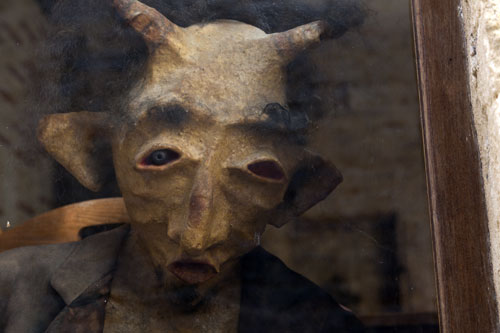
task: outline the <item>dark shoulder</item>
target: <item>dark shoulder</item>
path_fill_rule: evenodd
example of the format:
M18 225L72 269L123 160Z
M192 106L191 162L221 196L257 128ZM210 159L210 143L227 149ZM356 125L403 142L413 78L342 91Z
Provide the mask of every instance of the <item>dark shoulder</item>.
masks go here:
M63 263L76 249L86 245L87 252L94 253L100 251L104 251L115 248L120 244L122 239L129 229L128 225L118 224L110 224L84 228L79 232L83 240L72 242L47 245L22 247L0 253L0 282L9 280L27 275L31 276L35 274L49 275Z
M61 307L63 303L50 286L50 280L54 272L72 251L76 243L68 243L64 244L22 247L0 253L0 331L9 330L5 327L12 326L10 331L24 331L25 325L37 325L44 326L57 312Z
M48 278L51 274L64 260L72 251L77 243L65 243L61 244L22 247L0 253L0 299L13 290L14 284L27 284L43 280L44 276Z
M9 268L14 272L21 272L25 270L49 268L59 263L67 257L78 243L79 242L74 242L70 243L66 243L46 245L21 247L0 253L0 267L5 268ZM0 272L5 273L3 269Z
M358 319L350 312L341 307L332 297L318 286L299 274L291 270L279 259L261 248L257 248L243 258L243 277L242 306L247 308L242 310L249 317L253 317L252 321L259 320L263 327L255 327L263 331L271 331L271 329L282 329L292 332L362 332L363 328Z

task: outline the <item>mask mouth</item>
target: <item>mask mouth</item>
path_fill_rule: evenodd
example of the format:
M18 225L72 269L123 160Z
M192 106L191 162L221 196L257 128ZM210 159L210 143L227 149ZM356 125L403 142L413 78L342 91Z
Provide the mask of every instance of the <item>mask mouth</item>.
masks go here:
M190 285L194 285L202 283L214 277L217 273L216 269L211 265L203 261L185 260L181 260L173 263L168 266L168 270L179 279L186 283Z

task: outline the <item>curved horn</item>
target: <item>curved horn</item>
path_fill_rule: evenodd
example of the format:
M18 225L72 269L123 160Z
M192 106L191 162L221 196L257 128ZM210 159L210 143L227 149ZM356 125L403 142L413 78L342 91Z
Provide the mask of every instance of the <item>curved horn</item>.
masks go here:
M284 32L271 34L270 37L276 48L285 59L285 61L289 61L299 53L309 48L315 44L319 43L321 35L322 35L328 30L328 24L323 21L317 21L300 26Z
M155 50L158 45L164 44L168 37L175 33L179 33L182 28L170 21L155 9L148 6L136 0L112 0L114 6L122 17L138 32L142 35L147 45L151 52Z

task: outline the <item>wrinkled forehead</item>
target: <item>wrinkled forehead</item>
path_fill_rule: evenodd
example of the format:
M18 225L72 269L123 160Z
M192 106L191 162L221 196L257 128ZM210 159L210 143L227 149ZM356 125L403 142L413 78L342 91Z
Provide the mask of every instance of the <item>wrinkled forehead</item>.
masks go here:
M128 103L126 113L131 120L141 120L148 116L148 110L161 108L181 107L195 119L208 119L223 124L230 124L256 121L264 117L264 110L270 105L279 105L283 110L287 110L284 89L278 89L274 86L256 91L249 86L225 80L222 76L221 80L205 79L192 80L186 79L176 82L171 81L165 84L160 84L145 87L133 94Z
M183 126L188 123L202 125L214 125L218 127L239 128L257 133L278 134L283 134L290 137L303 136L310 122L304 113L289 110L287 106L278 102L262 103L257 103L240 108L235 107L227 109L214 109L212 105L208 105L196 96L178 94L172 92L160 94L144 95L130 103L129 108L133 108L133 113L128 112L128 125L134 125L129 130L146 125L147 127L154 126L172 125L176 127Z
M230 128L243 130L243 133L251 133L268 137L278 135L301 145L305 143L305 136L309 121L306 114L302 112L290 110L280 98L263 98L249 102L243 99L228 98L224 100L218 100L212 96L206 99L197 94L183 93L181 88L175 87L168 89L163 85L156 88L142 91L128 104L127 120L125 123L127 132L148 129L148 131L155 132L154 128L182 128L193 125L199 129L208 126L212 128Z

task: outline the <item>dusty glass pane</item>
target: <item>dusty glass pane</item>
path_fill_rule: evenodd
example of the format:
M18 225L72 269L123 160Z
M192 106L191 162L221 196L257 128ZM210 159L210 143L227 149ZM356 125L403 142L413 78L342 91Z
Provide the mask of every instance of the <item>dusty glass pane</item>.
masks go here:
M343 182L324 200L300 217L290 217L281 229L269 225L262 239L257 232L252 241L278 257L290 268L318 285L344 307L349 309L373 332L399 331L404 332L437 331L436 300L429 224L408 2L393 0L374 0L365 3L367 15L362 26L352 28L340 37L323 41L317 48L299 55L287 69L294 88L287 93L298 99L312 95L317 102L307 115L312 125L307 149L334 163L343 175ZM52 224L30 231L36 236L30 240L26 230L8 238L25 221L51 209L88 200L121 196L110 159L102 158L103 186L97 193L87 190L69 173L52 159L36 141L35 129L40 118L45 114L82 111L100 112L108 107L111 99L120 101L144 68L140 66L147 58L145 41L125 24L107 2L62 2L56 6L52 1L11 0L0 3L0 72L3 80L0 86L0 205L0 249L36 243L36 238L57 233ZM339 12L355 17L348 1L304 1L288 7L275 1L256 2L247 8L221 2L171 1L144 1L149 5L171 14L166 16L182 26L218 18L239 19L258 26L269 32L282 31ZM290 324L293 320L273 314L249 314L239 305L247 303L244 292L227 305L225 316L220 308L180 321L179 331L195 319L215 331L252 331L253 321ZM250 161L246 170L253 175L277 183L288 174L287 165L268 156ZM184 153L169 146L155 151L142 160L143 165L159 166L181 159ZM106 311L108 318L120 318L120 314L146 314L152 318L175 317L176 308L157 314L125 302L125 307L114 313ZM256 79L248 79L247 90L240 88L240 94L254 101L267 93L264 82L251 88ZM241 211L246 212L253 199L265 206L273 193L269 190L240 202ZM105 219L122 219L119 205L99 211ZM13 321L4 316L7 305L0 298L0 330L9 328ZM248 159L250 148L238 148L228 155L232 161ZM257 75L249 63L229 72L243 76ZM251 140L237 132L226 140L228 146ZM184 279L196 282L197 278L187 277L187 262L175 268ZM200 91L204 89L201 79L189 81L186 75L179 82L187 82ZM208 126L197 126L201 142L207 142ZM226 293L230 298L246 288L237 284ZM11 288L0 271L0 293ZM120 329L133 329L137 323L120 320ZM237 86L227 84L228 99L235 98ZM120 268L141 266L143 258ZM315 332L313 322L300 323ZM124 75L125 65L138 65ZM273 107L266 112L282 112L273 102ZM81 235L91 237L94 231L86 229ZM51 313L45 320L50 324L56 315ZM113 283L103 278L102 283L113 288ZM308 13L308 8L316 8L315 16ZM68 295L63 295L57 302L67 301ZM206 40L194 44L211 43L208 34ZM191 205L204 206L203 199ZM115 291L119 285L120 279L115 278ZM220 212L226 207L217 207L213 210ZM220 157L217 164L227 163ZM200 325L190 329L199 332ZM148 234L161 234L156 229ZM126 248L122 254L134 252ZM218 91L209 85L208 91Z
M417 312L435 312L435 294L431 245L417 95L412 50L411 30L408 3L399 1L374 1L369 3L373 14L359 31L349 33L345 36L322 46L313 56L319 68L326 98L330 98L328 106L335 105L335 109L321 125L315 140L316 149L334 161L344 175L344 181L332 195L305 215L307 222L287 225L286 230L272 231L264 243L288 259L293 267L333 291L345 292L341 286L349 286L345 296L352 306L362 313L371 314L388 311ZM283 245L275 243L274 237L286 237Z

